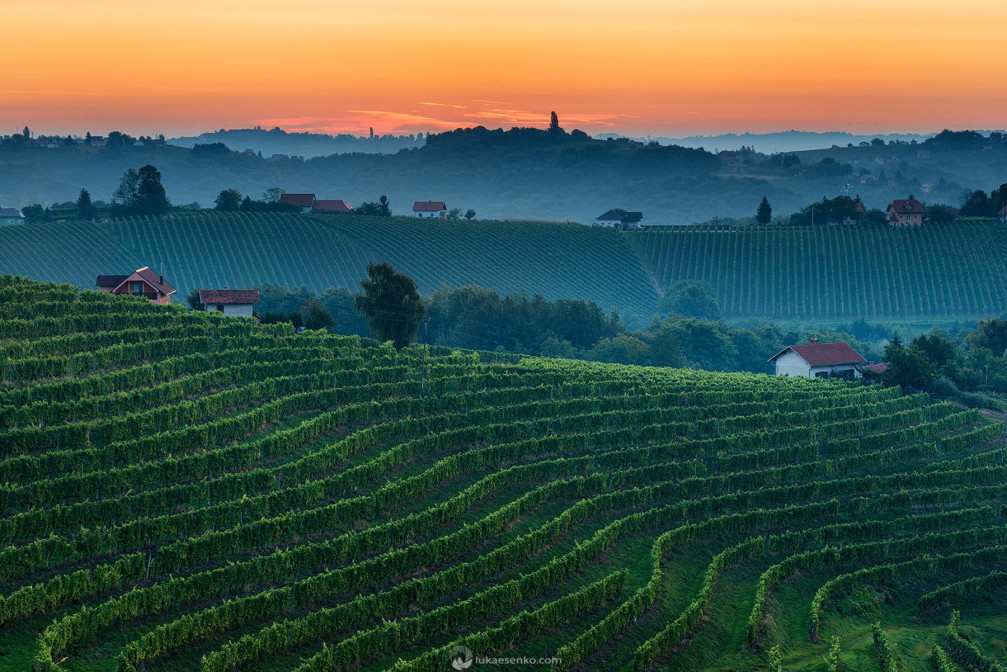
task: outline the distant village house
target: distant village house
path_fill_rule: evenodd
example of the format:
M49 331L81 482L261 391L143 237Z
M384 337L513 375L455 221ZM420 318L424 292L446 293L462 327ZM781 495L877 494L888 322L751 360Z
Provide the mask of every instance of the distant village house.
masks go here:
M918 226L923 223L925 216L925 206L911 195L908 199L897 199L892 201L888 206L886 210L887 219L890 225L895 226Z
M433 217L446 218L447 214L447 210L445 202L435 201L415 201L412 210L415 217L424 218L431 218Z
M607 211L595 219L597 226L608 227L612 227L620 229L639 229L643 216L642 212L636 211L628 211L618 208Z
M808 345L790 345L767 361L775 365L775 375L811 378L825 378L836 377L848 379L861 379L860 367L869 363L846 342L820 343L813 337Z
M0 208L0 225L22 224L25 220L23 215L20 210L12 208Z
M95 284L100 291L119 295L127 295L143 296L155 303L165 305L170 303L170 298L177 290L165 281L163 276L156 273L148 267L144 267L126 275L98 275Z
M253 306L260 304L259 290L249 289L234 290L228 289L199 289L198 294L200 303L206 312L219 312L226 316L236 316L253 317Z
M998 212L998 216L1001 223L1007 223L1007 203Z

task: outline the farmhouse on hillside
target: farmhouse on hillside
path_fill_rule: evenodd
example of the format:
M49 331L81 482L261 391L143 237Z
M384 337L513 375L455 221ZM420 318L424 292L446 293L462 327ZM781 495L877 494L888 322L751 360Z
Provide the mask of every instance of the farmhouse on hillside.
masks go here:
M148 267L144 267L126 275L98 275L95 284L100 291L119 295L130 295L143 296L156 304L170 304L170 298L177 290L165 281L163 276L156 273Z
M315 194L301 193L297 194L291 193L284 193L279 197L279 202L289 204L301 208L302 213L311 211L315 201Z
M415 217L424 218L438 217L442 218L446 218L447 214L447 210L445 202L435 201L415 201L412 210Z
M324 199L318 199L313 201L311 212L316 213L322 212L327 213L348 213L353 212L354 208L346 203L342 200Z
M627 211L620 208L616 208L608 211L596 218L597 226L608 227L612 227L620 229L635 229L640 227L640 223L643 217L642 212L636 211Z
M925 206L911 195L908 199L897 199L892 201L888 206L886 210L887 219L890 225L897 226L917 226L922 224L925 216Z
M24 217L20 210L13 208L0 208L0 225L7 225L24 223Z
M253 316L253 306L260 303L259 290L249 289L234 290L226 289L202 289L198 290L199 301L206 312L219 312L226 316L240 316L249 317Z
M771 364L775 364L775 374L779 375L812 378L821 378L836 377L850 379L858 379L862 376L858 367L868 362L846 342L820 343L813 337L808 345L789 345L767 361Z

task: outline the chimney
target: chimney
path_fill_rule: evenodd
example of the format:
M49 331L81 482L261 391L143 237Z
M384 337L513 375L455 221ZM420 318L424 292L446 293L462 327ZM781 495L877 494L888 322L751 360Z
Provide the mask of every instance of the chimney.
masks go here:
M817 337L810 337L809 339L809 343L813 345L818 344L819 342Z

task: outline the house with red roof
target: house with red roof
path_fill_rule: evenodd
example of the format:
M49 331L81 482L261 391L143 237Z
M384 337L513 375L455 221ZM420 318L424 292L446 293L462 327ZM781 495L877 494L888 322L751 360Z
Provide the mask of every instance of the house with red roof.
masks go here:
M143 296L154 303L165 305L170 303L170 298L177 290L164 280L164 276L154 272L148 267L144 267L126 275L98 275L95 284L100 291L117 295L127 295Z
M858 379L862 376L859 367L869 362L846 342L819 343L817 338L812 338L807 345L789 345L767 361L775 366L775 374L779 375L812 378L825 378L836 377L848 379Z
M236 316L253 317L253 306L260 303L259 290L249 289L238 289L234 290L225 288L223 289L202 289L198 290L199 301L206 312L218 312L226 316Z
M424 218L429 218L433 217L446 218L447 214L447 210L445 202L435 201L415 201L412 210L415 217Z
M1007 223L1007 203L997 213L1001 223Z
M893 226L917 226L923 223L925 216L925 208L923 204L910 195L908 199L897 199L892 201L888 206L886 210L886 214L889 224Z
M315 199L311 208L311 212L316 213L348 213L353 212L354 208L346 203L342 200L328 199Z
M302 213L311 211L315 201L315 195L306 193L284 193L279 197L279 202L289 204L301 208Z

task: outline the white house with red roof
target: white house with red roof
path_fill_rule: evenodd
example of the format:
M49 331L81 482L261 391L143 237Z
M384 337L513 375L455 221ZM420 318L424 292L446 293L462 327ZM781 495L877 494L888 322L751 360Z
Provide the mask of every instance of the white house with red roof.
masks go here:
M849 379L858 379L862 376L858 368L868 362L846 342L820 343L813 337L807 345L789 345L767 361L771 364L775 364L775 375L793 376L809 378L822 378L837 377Z
M908 199L896 199L891 202L886 210L886 214L889 224L895 226L917 226L923 223L925 216L925 206L911 195Z
M259 291L252 289L242 289L234 290L226 289L198 289L199 302L207 312L219 312L226 316L240 316L249 317L253 316L253 306L260 303Z
M424 218L431 218L433 217L446 218L447 214L447 210L445 202L437 201L415 201L412 210L415 217Z

